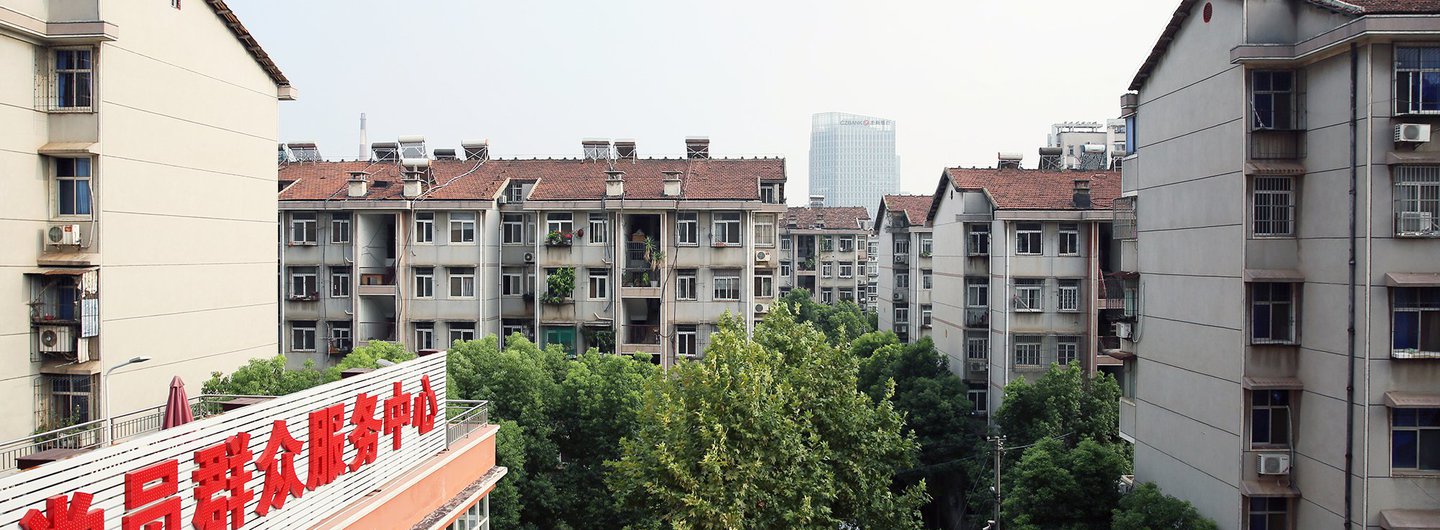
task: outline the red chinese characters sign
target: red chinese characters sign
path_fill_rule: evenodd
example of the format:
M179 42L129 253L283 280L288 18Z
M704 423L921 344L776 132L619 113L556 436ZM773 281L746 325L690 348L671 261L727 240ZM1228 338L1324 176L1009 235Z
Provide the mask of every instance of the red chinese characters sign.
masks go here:
M288 500L299 499L383 459L380 438L389 437L390 453L402 450L407 430L422 436L432 431L439 411L439 399L428 375L422 375L414 392L406 392L401 381L391 382L388 397L361 391L345 402L332 403L310 411L306 419L306 440L295 437L290 422L280 418L271 422L263 449L252 450L250 432L235 432L221 441L186 455L194 469L188 475L190 487L182 489L179 456L133 469L123 474L123 515L120 519L120 530L176 530L187 527L203 530L231 530L245 527L248 521L263 520L284 509ZM93 506L95 496L90 492L79 491L45 498L43 507L31 508L18 521L18 527L25 530L101 530L106 528L105 509ZM188 521L182 518L182 506L194 506ZM249 482L260 476L259 487L252 489ZM301 461L307 464L303 473L296 465ZM258 500L251 512L246 507L253 500ZM346 450L353 450L353 456L346 460Z

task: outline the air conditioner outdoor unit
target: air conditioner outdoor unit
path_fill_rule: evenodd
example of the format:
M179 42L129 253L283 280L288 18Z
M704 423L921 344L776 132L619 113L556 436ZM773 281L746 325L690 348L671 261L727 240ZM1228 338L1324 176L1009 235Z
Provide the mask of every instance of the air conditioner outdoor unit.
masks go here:
M528 252L524 254L523 258L525 263L533 263L534 261L534 254L529 252Z
M1124 339L1131 339L1133 336L1133 327L1131 323L1127 322L1114 322L1114 332L1115 336Z
M988 367L986 361L969 361L967 368L968 368L967 372L972 374L984 372L988 372Z
M1431 127L1429 124L1407 123L1400 123L1395 126L1395 143L1425 143L1430 141L1431 135Z
M38 330L39 335L38 340L39 351L43 353L69 353L74 351L72 335L72 329L68 326L41 326Z
M767 313L769 308L768 304L759 303L754 305L754 312L757 314L763 314Z
M893 299L897 301L905 299L904 298L904 293L901 291L896 291L893 295Z
M1399 217L1399 226L1397 231L1402 234L1423 234L1435 231L1435 220L1433 214L1427 211L1401 211Z
M81 244L81 224L53 224L48 227L47 234L47 239L50 244L57 245L68 245L77 246Z
M771 255L766 251L761 250L755 253L755 261L759 262L768 261Z
M1262 475L1285 475L1289 474L1291 464L1289 455L1285 453L1263 453L1258 455L1258 473Z

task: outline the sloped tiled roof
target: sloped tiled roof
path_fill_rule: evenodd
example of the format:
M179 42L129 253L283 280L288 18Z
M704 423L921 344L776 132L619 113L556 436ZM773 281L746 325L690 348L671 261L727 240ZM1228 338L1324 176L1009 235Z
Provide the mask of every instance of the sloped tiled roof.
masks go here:
M883 210L890 212L905 212L908 223L912 226L923 226L927 221L932 197L927 195L885 195L882 200Z
M1120 176L1119 172L1045 171L1029 169L950 168L945 171L945 177L956 190L984 190L996 204L996 208L1004 210L1076 210L1073 200L1075 180L1086 179L1090 181L1091 210L1109 210L1120 191Z
M823 221L823 229L849 230L865 228L865 221L869 219L868 213L864 207L789 207L785 215L786 223L793 222L798 229L816 229L817 221Z
M351 161L331 162L301 162L282 165L279 171L279 181L289 184L280 191L279 200L379 200L403 198L403 176L398 165L393 162ZM427 188L424 198L440 200L493 200L503 183L502 172L487 168L493 160L479 166L488 170L482 171L476 167L476 161L460 160L435 160L430 162L430 170L435 186ZM348 198L347 188L350 173L356 171L368 173L367 195L363 198Z
M1312 0L1312 3L1318 4L1323 7L1342 8L1346 5L1358 7L1363 14L1432 13L1440 13L1440 0Z
M252 56L257 63L270 76L277 87L287 87L291 85L288 79L240 21L224 0L205 0L217 15Z

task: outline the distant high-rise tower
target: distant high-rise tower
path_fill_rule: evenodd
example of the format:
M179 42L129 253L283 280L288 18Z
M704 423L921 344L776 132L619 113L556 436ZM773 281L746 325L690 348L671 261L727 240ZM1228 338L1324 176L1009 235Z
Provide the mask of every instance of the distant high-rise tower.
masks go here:
M873 212L883 195L897 193L899 189L899 164L895 144L895 122L892 120L838 112L816 113L812 119L812 132L809 156L809 194L824 196L824 206L862 206Z

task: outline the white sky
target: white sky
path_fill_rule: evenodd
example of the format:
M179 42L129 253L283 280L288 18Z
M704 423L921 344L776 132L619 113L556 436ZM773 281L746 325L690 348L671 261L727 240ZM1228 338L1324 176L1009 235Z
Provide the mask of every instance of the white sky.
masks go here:
M400 135L425 134L430 147L458 148L462 139L489 138L493 156L579 156L581 137L635 138L642 157L683 154L683 136L709 136L714 156L785 156L791 204L805 201L810 117L815 112L842 111L896 119L903 191L929 194L944 166L991 166L997 151L1023 151L1027 168L1033 166L1052 122L1097 121L1118 116L1119 99L1176 6L1177 0L975 0L862 2L850 0L735 0L705 3L673 0L612 0L604 2L433 0L230 0L230 5L300 91L300 100L280 104L281 141L315 140L328 158L357 156L359 113L369 114L369 141L392 141Z

